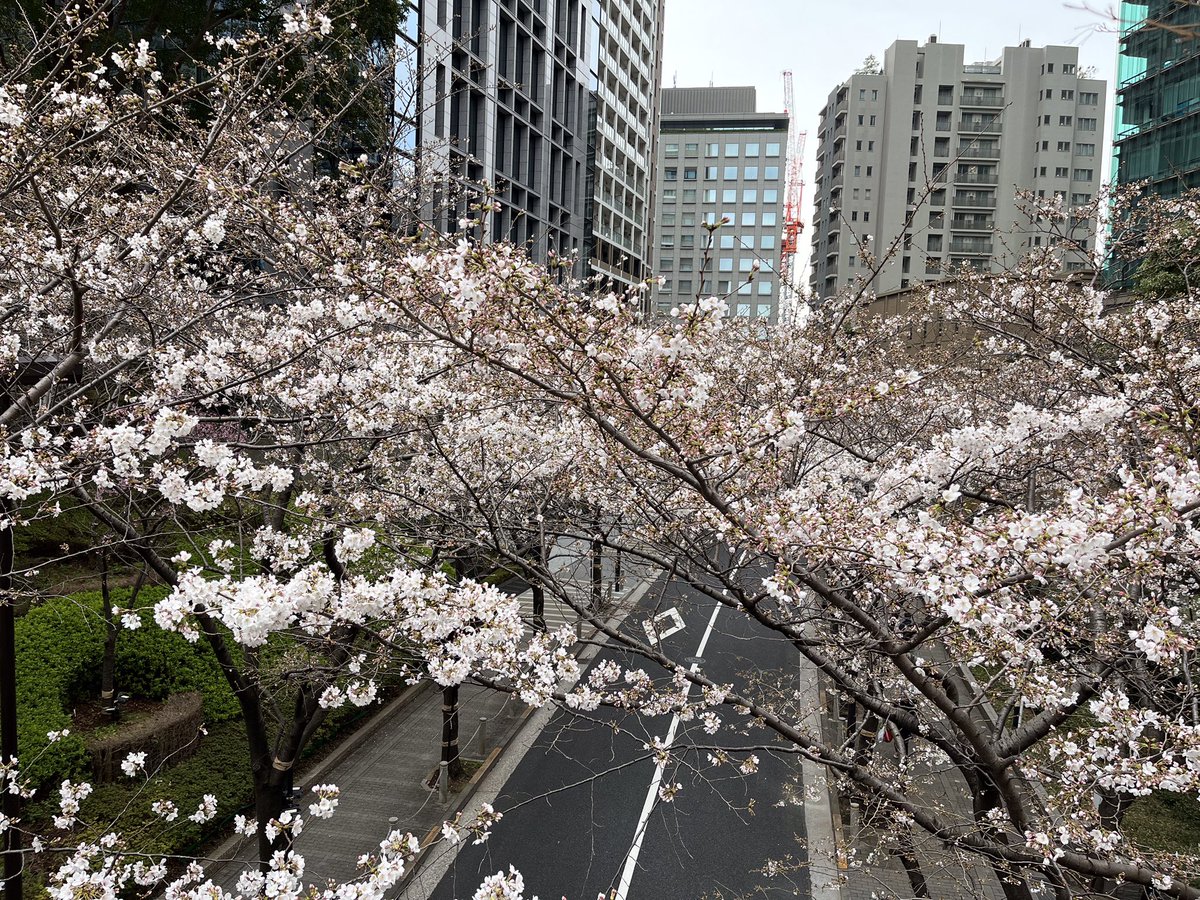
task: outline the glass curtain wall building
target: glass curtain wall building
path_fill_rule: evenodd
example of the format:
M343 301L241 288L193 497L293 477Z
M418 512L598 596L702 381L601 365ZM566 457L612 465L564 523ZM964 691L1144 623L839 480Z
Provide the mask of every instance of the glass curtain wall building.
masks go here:
M1116 111L1114 127L1114 183L1123 185L1148 179L1155 194L1174 197L1189 188L1200 187L1200 5L1182 0L1149 0L1149 2L1122 2Z

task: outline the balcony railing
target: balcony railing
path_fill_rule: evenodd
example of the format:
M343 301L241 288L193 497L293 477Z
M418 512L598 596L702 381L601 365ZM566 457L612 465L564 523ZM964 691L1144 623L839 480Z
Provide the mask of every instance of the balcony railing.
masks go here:
M991 231L994 227L994 219L989 216L983 216L979 217L971 216L954 216L951 220L951 228L955 230L986 230Z
M981 196L969 197L965 195L957 194L952 198L952 206L958 207L977 208L996 208L996 198L994 195L990 196Z
M960 104L967 106L992 107L1001 107L1005 105L1005 101L1003 96L993 94L977 93L965 93L960 96Z
M996 121L983 122L970 120L961 120L958 126L958 131L974 134L997 134L1002 133L1002 127L1000 122Z
M949 248L951 253L960 253L978 255L991 255L993 246L991 241L971 240L951 240Z
M998 159L1000 156L999 148L995 146L982 146L970 144L960 144L958 151L958 157L968 159Z
M959 172L954 177L954 182L961 184L979 184L994 185L998 184L998 175L990 173L963 173Z
M948 132L952 130L952 126L951 122L947 120L937 121L934 129L939 132Z

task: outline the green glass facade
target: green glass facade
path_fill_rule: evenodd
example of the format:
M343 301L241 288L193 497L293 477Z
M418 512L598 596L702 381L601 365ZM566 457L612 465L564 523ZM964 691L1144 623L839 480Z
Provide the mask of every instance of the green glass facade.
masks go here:
M1190 187L1200 187L1200 6L1190 0L1149 0L1121 3L1121 33L1114 138L1113 182L1123 184L1149 179L1154 192L1164 196L1175 196Z

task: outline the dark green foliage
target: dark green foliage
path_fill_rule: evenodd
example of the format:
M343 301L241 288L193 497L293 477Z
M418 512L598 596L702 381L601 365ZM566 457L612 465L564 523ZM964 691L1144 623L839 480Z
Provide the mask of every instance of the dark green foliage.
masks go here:
M1133 843L1144 848L1193 855L1200 851L1200 803L1192 796L1163 791L1155 791L1151 795L1137 799L1126 813L1122 823L1123 830Z
M192 851L252 802L253 794L244 726L239 722L226 722L211 727L191 758L152 777L148 783L128 779L112 784L98 786L82 806L81 819L88 824L87 836L98 838L119 818L119 829L125 836L136 836L138 851L153 854L170 854ZM195 811L206 793L217 797L217 818L201 825L187 819ZM167 825L151 811L151 803L161 799L173 800L179 810L179 818ZM141 791L134 800L133 791Z
M71 728L71 706L98 694L104 639L99 593L85 593L48 601L18 620L16 632L19 743L23 774L35 784L78 776L88 767L82 737L75 733L51 745L46 733ZM116 678L119 691L158 700L173 692L195 689L203 693L206 719L210 724L238 716L237 703L209 649L157 628L147 609L141 614L146 625L135 631L123 630L118 643ZM138 604L151 604L165 595L166 587L144 588ZM112 598L117 605L128 600L128 589L115 589Z

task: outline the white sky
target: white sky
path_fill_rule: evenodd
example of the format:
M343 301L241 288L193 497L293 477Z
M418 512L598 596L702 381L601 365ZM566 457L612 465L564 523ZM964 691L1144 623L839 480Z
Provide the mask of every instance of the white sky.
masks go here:
M806 220L811 212L811 186L819 112L833 87L848 78L870 53L882 60L884 51L896 38L925 42L930 34L938 34L940 42L965 44L967 63L998 58L1004 46L1012 46L1029 37L1035 46L1050 44L1079 46L1081 67L1095 67L1098 77L1108 80L1109 108L1106 131L1111 132L1113 87L1116 65L1115 0L870 0L666 0L663 80L666 86L755 85L759 111L783 111L783 69L793 70L799 128L810 133L806 151L804 211ZM1107 180L1111 139L1106 137L1103 171Z

